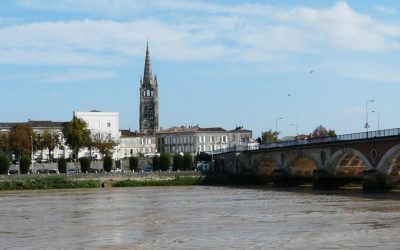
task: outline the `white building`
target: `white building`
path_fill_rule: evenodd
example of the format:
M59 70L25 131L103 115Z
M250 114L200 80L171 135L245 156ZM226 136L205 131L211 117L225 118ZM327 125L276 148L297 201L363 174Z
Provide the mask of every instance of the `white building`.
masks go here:
M126 158L132 156L140 156L138 155L147 156L153 156L157 153L156 140L155 136L141 134L128 130L121 130L121 136L119 148L118 158L123 159L121 158Z
M252 131L243 129L243 127L237 127L236 129L229 131L219 127L207 128L202 128L198 126L191 126L187 127L184 126L180 127L174 127L162 130L156 133L157 137L158 152L165 152L174 154L177 153L190 153L194 154L200 152L208 152L222 150L229 147L240 146L247 146L252 139Z
M81 119L86 122L88 128L91 132L91 135L94 137L107 139L107 138L111 139L118 144L114 149L112 153L113 159L118 159L118 153L120 141L119 118L118 112L104 112L93 110L89 112L82 112L74 111L73 116ZM99 158L100 154L96 149L90 153L88 149L84 149L79 152L79 157L86 156L91 156L95 158Z

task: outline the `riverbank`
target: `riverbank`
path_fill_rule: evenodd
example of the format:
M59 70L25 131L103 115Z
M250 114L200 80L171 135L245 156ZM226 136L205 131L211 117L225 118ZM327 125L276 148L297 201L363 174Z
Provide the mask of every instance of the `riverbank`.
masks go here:
M20 175L0 176L0 190L13 190L36 189L53 189L76 188L89 188L112 187L134 187L157 186L172 186L195 185L212 185L216 186L243 185L253 185L262 184L262 181L253 177L249 177L225 175L204 175L198 172L154 172L150 173L117 173L88 174L68 175L63 174L57 175Z
M70 178L67 176L61 176L56 175L52 176L31 176L19 179L13 179L5 181L4 180L0 181L0 190L23 190L46 189L55 189L78 188L97 188L101 187L101 181L97 180L78 180Z

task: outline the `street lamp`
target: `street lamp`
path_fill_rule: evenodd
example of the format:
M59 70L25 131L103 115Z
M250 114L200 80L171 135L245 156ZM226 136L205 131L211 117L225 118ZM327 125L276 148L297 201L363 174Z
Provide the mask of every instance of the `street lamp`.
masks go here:
M298 126L295 124L294 123L290 124L290 125L295 127L296 131L296 140L300 139L297 137L299 137L298 134Z
M278 120L282 120L284 118L280 117L275 119L276 123L275 126L276 124L276 130L275 131L277 135L278 129Z
M368 104L374 102L374 100L368 100L366 103L366 122L364 128L366 128L367 136L368 138L368 130L369 126L368 121Z
M380 112L376 111L371 111L372 113L376 113L378 118L378 132L380 129Z

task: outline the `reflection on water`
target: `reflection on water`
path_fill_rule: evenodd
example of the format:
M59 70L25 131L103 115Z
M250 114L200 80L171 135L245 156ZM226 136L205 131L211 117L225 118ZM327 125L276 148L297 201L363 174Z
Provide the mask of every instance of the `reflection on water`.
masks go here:
M165 248L182 249L216 249L234 248L239 249L307 249L311 248L328 249L371 248L398 249L400 240L400 193L364 195L356 191L313 192L308 189L286 189L203 187L189 187L116 188L104 189L0 192L0 248L19 249L23 248L52 249L100 248L109 249L161 249Z

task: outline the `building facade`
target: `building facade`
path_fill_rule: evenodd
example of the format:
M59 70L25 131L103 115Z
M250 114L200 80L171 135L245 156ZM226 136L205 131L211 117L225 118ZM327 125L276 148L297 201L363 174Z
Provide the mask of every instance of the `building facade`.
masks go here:
M63 135L63 128L66 122L42 121L38 121L28 120L28 122L1 123L0 124L0 132L4 132L7 133L11 131L11 129L17 125L25 124L32 128L32 130L35 135L35 139L32 138L32 148L34 148L32 156L35 161L42 162L46 162L52 159L57 159L61 157L67 157L71 151L65 145L65 139ZM40 141L43 135L46 132L50 133L57 137L59 144L51 152L45 147L38 148L37 144L34 140ZM13 161L14 155L10 154L9 156Z
M116 143L116 145L111 153L113 158L116 159L118 158L118 153L120 141L119 118L118 112L103 112L94 110L87 112L80 112L74 111L74 117L82 119L86 124L91 133L92 138L95 138L103 141L110 140ZM88 156L97 160L103 157L97 149L90 150L86 148L81 150L78 155L78 157Z
M143 77L140 82L140 111L139 109L140 118L139 116L140 133L144 135L154 135L159 128L159 117L158 94L158 84L156 75L153 76L148 45L147 43L146 52L146 56L145 60L144 73Z
M156 137L151 135L143 135L139 133L128 130L121 130L120 147L119 146L118 156L120 159L129 157L134 156L142 156L146 157L153 156L157 153L156 142Z

